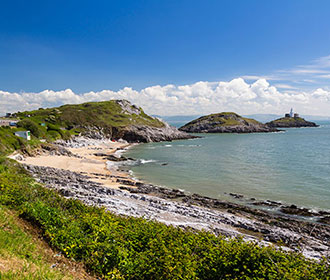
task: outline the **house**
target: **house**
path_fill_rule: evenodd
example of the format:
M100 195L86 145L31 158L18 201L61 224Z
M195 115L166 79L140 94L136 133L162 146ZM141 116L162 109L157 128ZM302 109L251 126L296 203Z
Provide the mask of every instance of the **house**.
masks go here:
M18 131L14 133L15 136L23 138L27 140L31 140L31 136L30 131Z

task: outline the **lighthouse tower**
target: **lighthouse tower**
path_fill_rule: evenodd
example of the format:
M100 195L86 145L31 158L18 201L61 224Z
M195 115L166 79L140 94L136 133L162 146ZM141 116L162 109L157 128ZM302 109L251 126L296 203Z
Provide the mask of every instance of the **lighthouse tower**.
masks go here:
M291 119L294 115L293 108L291 108L290 113L290 114Z

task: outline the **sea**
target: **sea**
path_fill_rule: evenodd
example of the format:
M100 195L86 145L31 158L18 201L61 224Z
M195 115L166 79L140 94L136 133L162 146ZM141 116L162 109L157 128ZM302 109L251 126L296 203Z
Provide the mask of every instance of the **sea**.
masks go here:
M318 121L319 127L315 128L290 128L278 133L224 134L194 134L202 137L197 139L166 142L141 144L134 146L124 154L138 160L128 168L134 177L149 183L166 187L180 189L188 193L196 193L207 196L237 202L229 193L242 194L247 202L252 198L259 200L271 200L289 204L316 209L330 210L330 121ZM174 124L180 127L180 122Z

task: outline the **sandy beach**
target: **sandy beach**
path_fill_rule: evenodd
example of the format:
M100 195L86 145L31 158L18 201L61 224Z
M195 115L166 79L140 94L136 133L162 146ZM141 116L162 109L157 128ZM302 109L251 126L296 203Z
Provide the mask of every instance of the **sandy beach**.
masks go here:
M116 152L120 150L126 149L131 145L127 143L115 142L108 140L110 141L96 141L95 145L89 145L81 147L66 147L66 149L76 156L53 155L47 154L38 155L34 157L26 157L21 160L17 160L21 163L43 167L48 167L62 169L86 175L91 178L90 180L101 184L106 187L117 189L121 184L117 182L116 178L110 176L119 176L129 180L131 179L127 173L118 171L116 168L110 169L107 166L107 159L103 158L106 156L96 156L95 154L113 155Z

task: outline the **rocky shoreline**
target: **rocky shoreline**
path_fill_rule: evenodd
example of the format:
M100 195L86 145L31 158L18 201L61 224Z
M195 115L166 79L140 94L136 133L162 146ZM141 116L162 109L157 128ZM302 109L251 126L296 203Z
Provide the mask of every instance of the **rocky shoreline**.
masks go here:
M308 209L284 205L271 201L260 201L249 199L252 207L194 194L187 194L179 190L164 188L132 180L126 176L121 176L112 174L96 173L91 175L98 177L98 183L91 179L90 174L86 174L62 169L24 164L25 168L41 183L47 187L55 190L65 197L78 199L89 205L102 206L116 214L148 218L171 225L199 230L207 230L230 237L243 236L244 239L255 241L261 244L272 244L276 246L284 246L283 249L299 251L307 257L319 259L330 255L330 232L329 221L330 213L324 211L314 212ZM101 181L114 180L119 184L119 189L115 189L105 186ZM277 207L281 212L270 212L256 207ZM238 199L246 199L241 195L231 193L230 195ZM316 222L301 218L301 215L315 218Z

